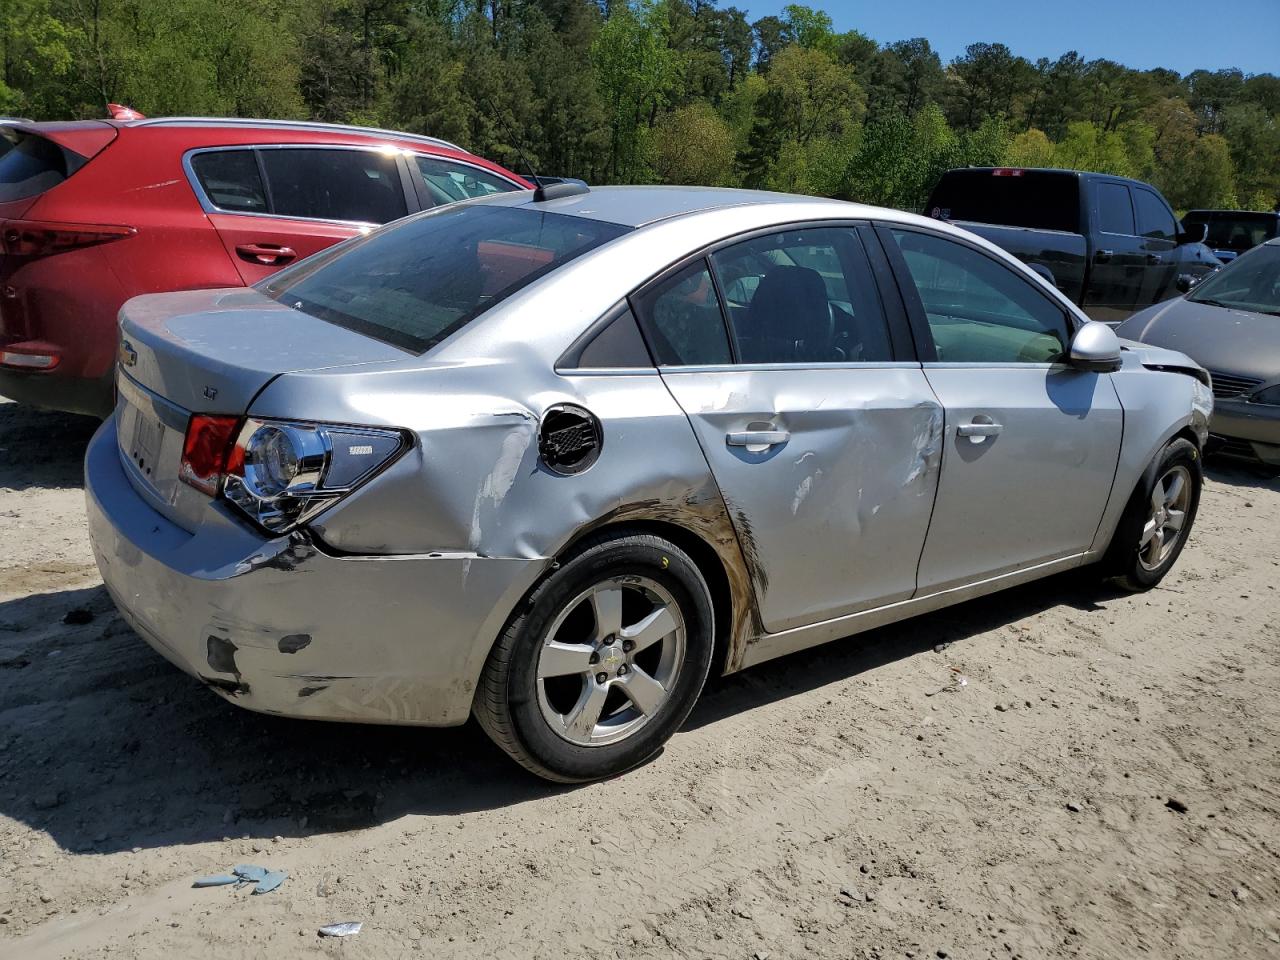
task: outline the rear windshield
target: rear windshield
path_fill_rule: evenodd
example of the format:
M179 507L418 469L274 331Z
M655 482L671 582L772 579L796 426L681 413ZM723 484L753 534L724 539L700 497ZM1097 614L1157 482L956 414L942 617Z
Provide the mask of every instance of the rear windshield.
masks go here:
M38 195L62 182L84 164L84 158L42 137L22 132L11 127L0 126L0 202L27 199Z
M322 319L417 353L424 352L505 298L567 262L629 231L629 227L520 207L465 204L410 219L333 248L263 282L259 287L268 296Z
M1070 174L1023 170L980 170L951 171L944 175L931 196L925 214L938 219L962 221L1079 233L1079 180Z
M1207 224L1208 234L1205 242L1212 247L1243 252L1277 236L1277 228L1280 218L1275 214L1202 211L1191 211L1184 219L1184 224Z

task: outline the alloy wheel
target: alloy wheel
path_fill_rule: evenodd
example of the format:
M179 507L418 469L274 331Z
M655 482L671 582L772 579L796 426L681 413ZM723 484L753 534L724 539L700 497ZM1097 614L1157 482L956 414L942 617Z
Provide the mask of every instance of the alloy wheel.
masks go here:
M1139 544L1138 559L1144 569L1154 571L1164 563L1177 547L1183 536L1192 492L1192 483L1189 470L1184 466L1178 465L1169 469L1155 484L1151 496L1147 520L1143 528Z
M673 595L655 581L642 576L620 576L599 581L567 603L543 636L537 667L537 695L543 718L560 737L579 746L600 746L617 742L635 733L661 711L677 681L685 658L686 634L683 616Z

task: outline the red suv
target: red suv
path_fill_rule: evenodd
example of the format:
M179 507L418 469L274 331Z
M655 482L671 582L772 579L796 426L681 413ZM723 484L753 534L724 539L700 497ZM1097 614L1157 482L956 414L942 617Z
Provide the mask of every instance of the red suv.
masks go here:
M0 124L0 393L21 402L105 417L112 409L117 311L126 299L144 293L253 284L288 263L408 213L475 196L532 188L523 178L440 139L376 129L303 122L164 118L156 119Z

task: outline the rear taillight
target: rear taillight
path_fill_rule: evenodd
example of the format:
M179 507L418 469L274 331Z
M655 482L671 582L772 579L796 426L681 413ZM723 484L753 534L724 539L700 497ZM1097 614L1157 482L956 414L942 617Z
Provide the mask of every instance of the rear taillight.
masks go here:
M25 220L0 220L0 246L5 254L12 256L44 256L82 247L115 241L136 235L136 229L129 226Z
M196 414L190 417L185 437L179 475L181 481L210 496L215 495L235 448L234 443L240 421L240 417Z
M274 533L283 533L305 523L380 472L408 448L408 437L398 430L285 421L246 419L227 461L223 497L264 528Z

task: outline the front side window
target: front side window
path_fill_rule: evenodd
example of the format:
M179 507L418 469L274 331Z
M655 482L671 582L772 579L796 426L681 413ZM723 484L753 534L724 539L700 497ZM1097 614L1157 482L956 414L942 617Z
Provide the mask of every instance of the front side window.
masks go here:
M529 209L480 204L449 207L399 223L318 254L263 281L257 288L272 298L330 322L420 354L515 292L585 253L624 234L632 228L599 221Z
M197 154L191 158L191 165L196 177L212 205L222 210L240 213L266 213L269 209L254 150L240 150L219 150Z
M993 363L1046 363L1061 360L1070 342L1070 331L1064 310L1034 288L1031 283L1000 262L958 242L930 234L894 229L892 234L901 251L921 301L940 362Z
M732 359L719 298L706 260L700 259L662 281L644 296L650 323L651 346L659 365L728 364Z
M736 341L740 363L801 363L893 360L889 332L874 280L855 230L846 228L818 228L791 231L752 239L712 254Z
M1161 200L1149 190L1138 188L1133 191L1136 209L1139 235L1150 238L1174 242L1176 237L1176 227L1172 214Z
M381 224L405 216L408 211L395 156L377 151L315 148L286 148L259 150L270 191L272 213L281 216Z
M431 200L436 205L518 190L518 186L495 174L470 166L452 162L439 158L418 155L415 159Z

